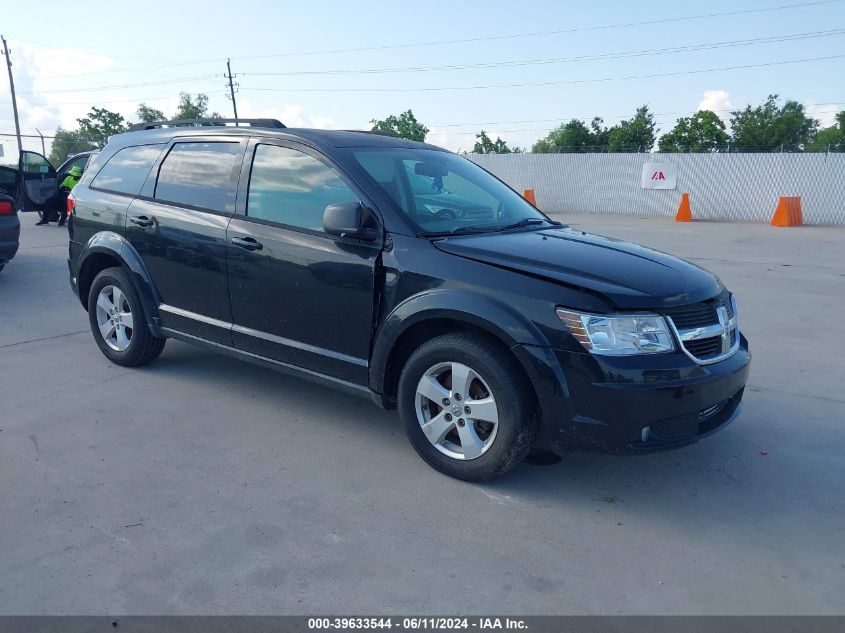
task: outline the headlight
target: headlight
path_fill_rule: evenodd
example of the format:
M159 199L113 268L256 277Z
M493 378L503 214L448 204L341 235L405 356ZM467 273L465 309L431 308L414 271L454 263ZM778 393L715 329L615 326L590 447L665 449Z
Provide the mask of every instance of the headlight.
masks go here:
M602 355L626 355L670 352L675 350L674 340L664 317L646 314L628 315L598 315L586 314L558 308L556 312L573 336L580 342L583 347L592 353Z

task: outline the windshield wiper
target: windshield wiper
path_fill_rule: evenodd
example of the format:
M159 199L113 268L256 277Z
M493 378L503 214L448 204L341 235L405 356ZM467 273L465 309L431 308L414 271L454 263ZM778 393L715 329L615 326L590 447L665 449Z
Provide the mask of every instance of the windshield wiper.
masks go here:
M459 226L447 231L427 232L420 233L425 237L442 237L463 234L475 234L493 231L493 230L497 230L496 227L490 227L488 228L476 226Z
M526 226L542 224L550 221L544 219L538 218L532 218L528 217L530 218L525 218L515 223L498 227L494 230L498 231L502 231L524 227Z

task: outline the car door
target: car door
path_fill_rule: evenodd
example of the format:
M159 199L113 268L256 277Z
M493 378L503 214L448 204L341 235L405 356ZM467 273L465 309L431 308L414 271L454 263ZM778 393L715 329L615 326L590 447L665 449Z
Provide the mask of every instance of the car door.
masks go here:
M381 242L369 243L327 235L322 229L323 210L330 204L357 200L372 208L358 188L325 157L312 149L293 143L252 140L241 173L238 211L228 228L229 282L233 321L233 343L242 350L361 385L368 383L368 363L374 311L374 275Z
M54 209L58 201L59 183L55 169L48 159L36 152L25 150L20 153L19 164L20 183L17 200L18 209L24 211Z
M231 346L231 314L227 284L227 267L226 228L234 212L237 185L246 139L219 136L201 137L192 136L172 139L140 191L141 195L132 202L127 212L126 238L141 256L161 299L159 308L162 327Z
M57 170L57 175L60 184L69 174L70 170L74 167L79 167L82 172L84 173L89 162L96 153L94 152L87 152L73 156L66 160Z

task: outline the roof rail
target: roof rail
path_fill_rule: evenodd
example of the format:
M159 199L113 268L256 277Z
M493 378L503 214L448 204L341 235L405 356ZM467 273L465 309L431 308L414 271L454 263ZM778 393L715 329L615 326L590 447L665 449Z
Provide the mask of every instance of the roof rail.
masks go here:
M370 129L372 130L365 130L345 129L347 130L340 130L346 132L351 132L371 134L375 135L391 137L396 138L402 138L394 133L385 131Z
M200 118L198 119L189 119L169 120L137 123L129 127L128 132L147 130L165 127L179 127L226 126L226 124L247 125L254 127L275 128L279 129L287 127L277 119L209 118Z

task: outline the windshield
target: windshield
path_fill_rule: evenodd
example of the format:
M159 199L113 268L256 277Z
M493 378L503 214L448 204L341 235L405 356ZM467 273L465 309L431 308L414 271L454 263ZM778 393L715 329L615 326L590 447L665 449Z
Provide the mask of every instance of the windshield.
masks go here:
M522 226L549 224L549 220L515 192L469 160L447 152L419 149L356 150L353 156L377 184L420 229L424 234L440 234L490 231Z

